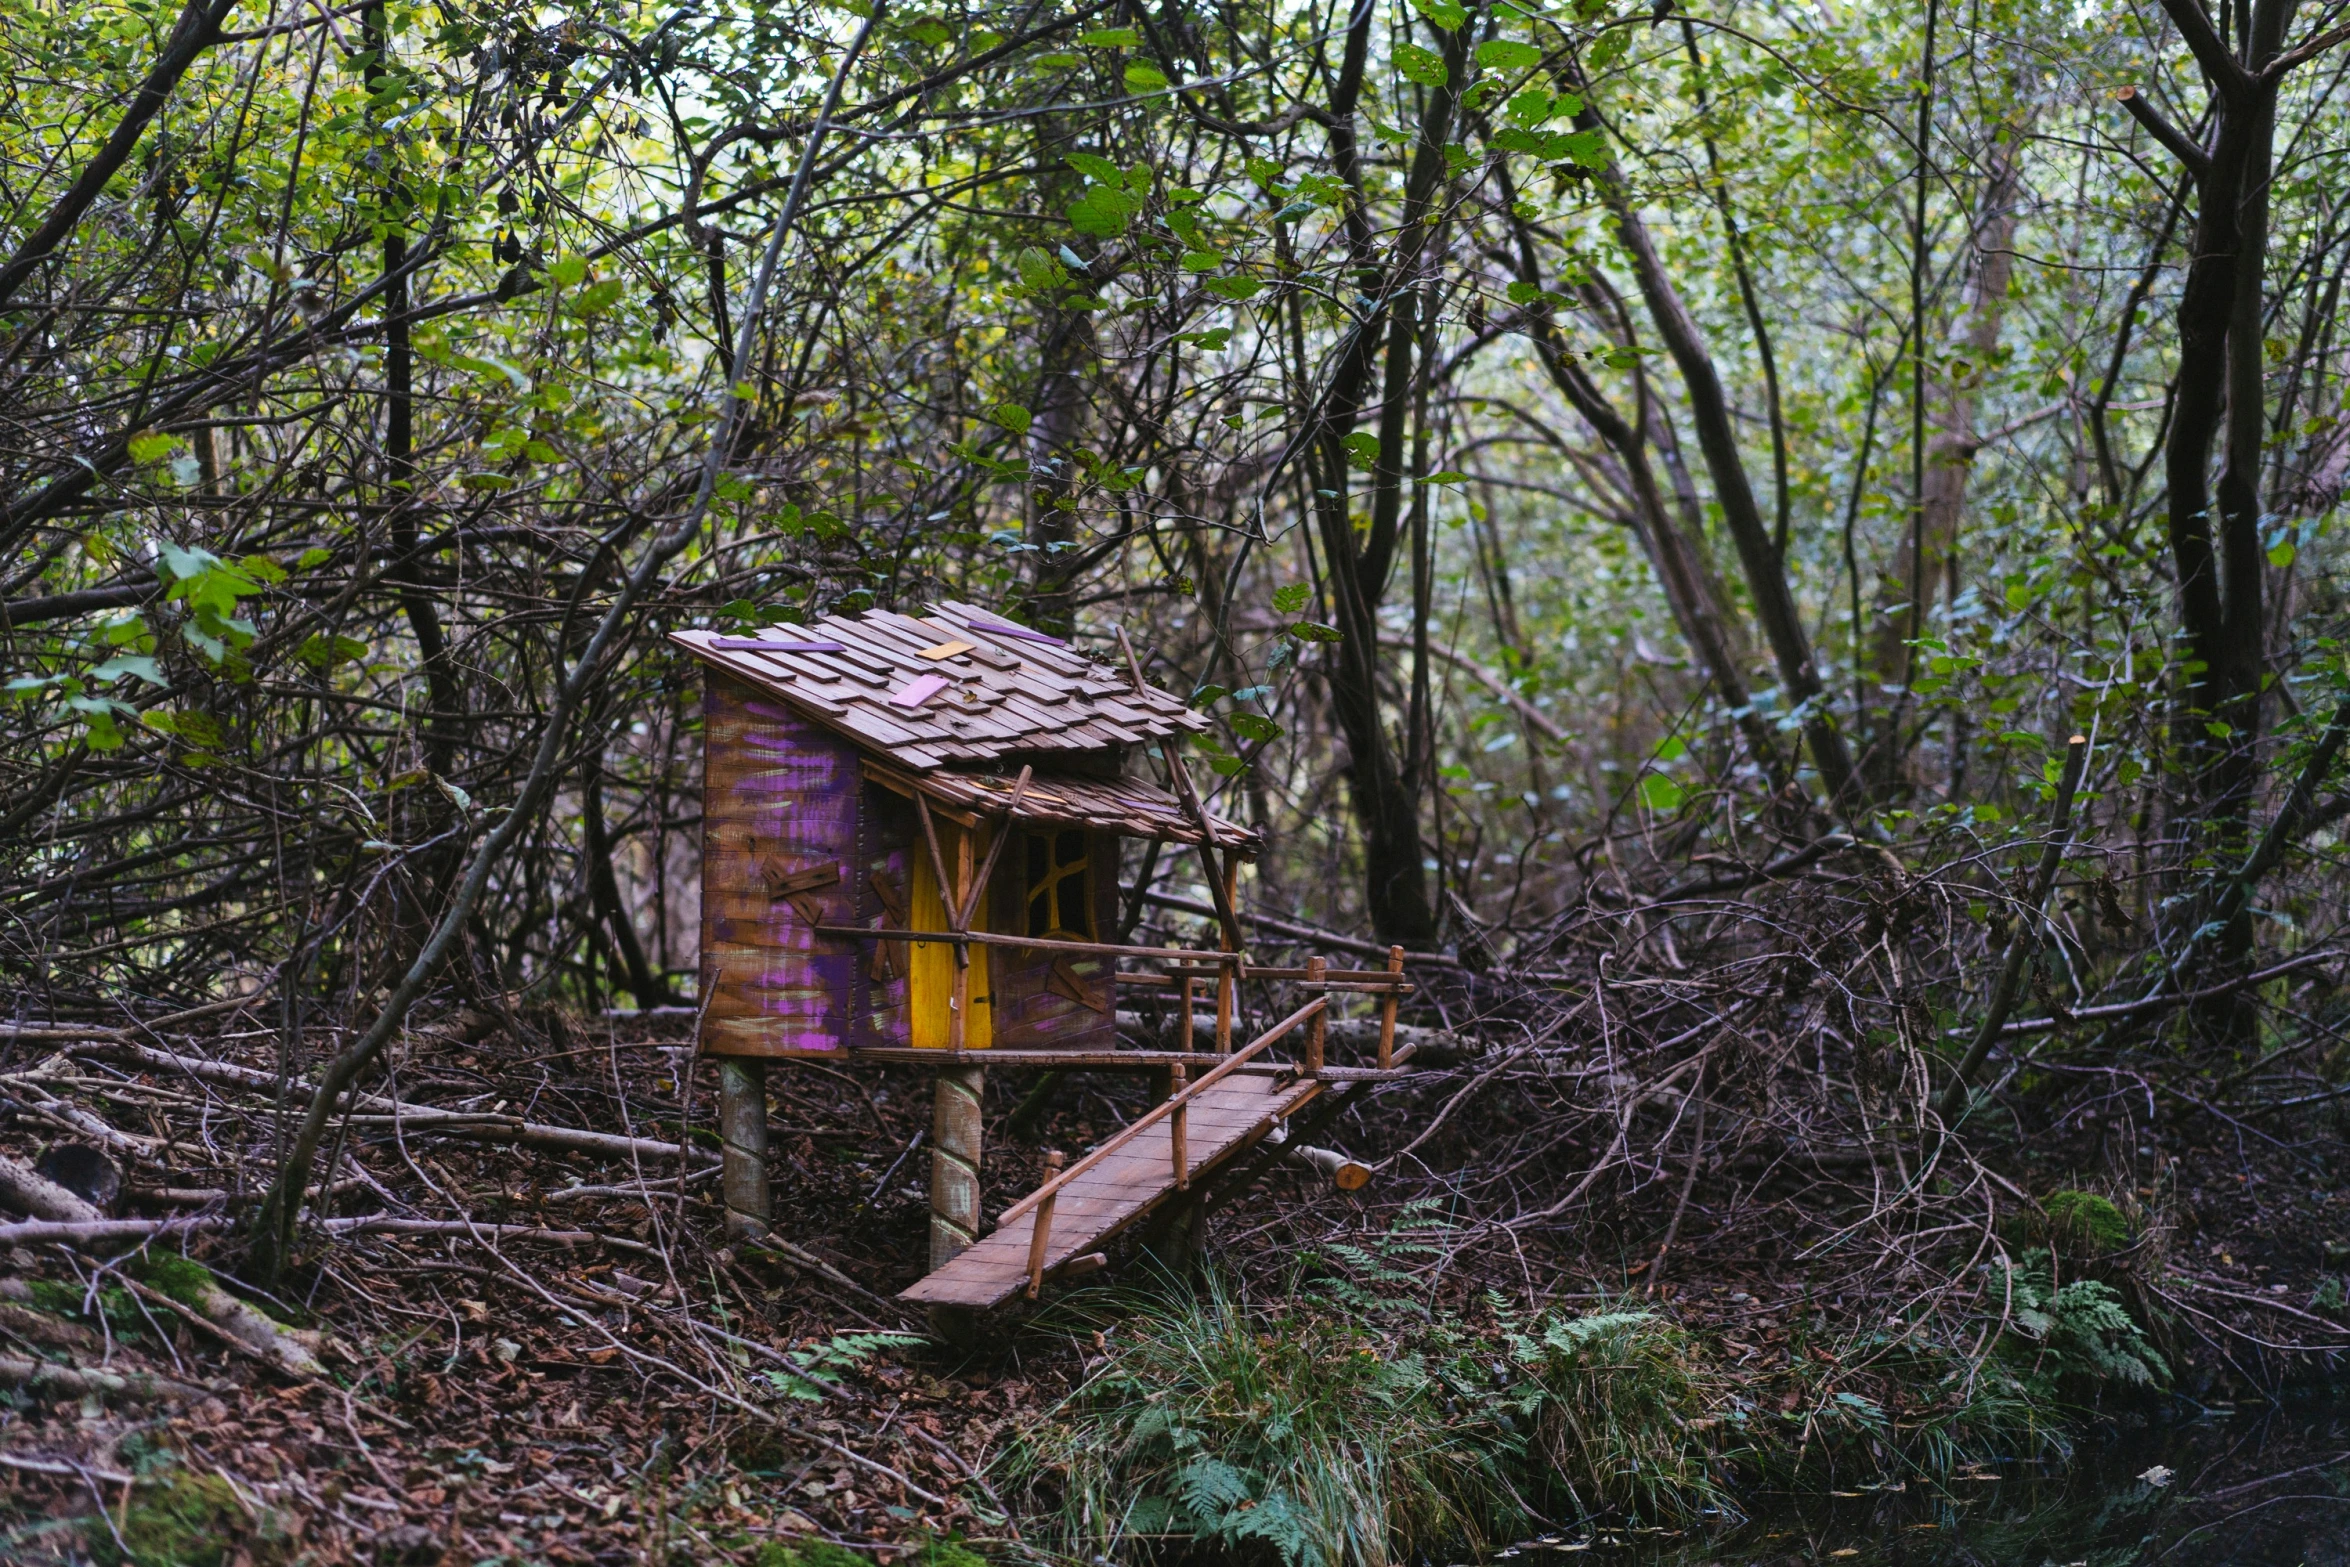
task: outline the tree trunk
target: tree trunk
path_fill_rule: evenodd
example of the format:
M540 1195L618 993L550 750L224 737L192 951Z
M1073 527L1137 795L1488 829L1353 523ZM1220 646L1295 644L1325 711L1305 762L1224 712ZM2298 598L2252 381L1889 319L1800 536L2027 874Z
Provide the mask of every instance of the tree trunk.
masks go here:
M1981 374L1998 347L2013 268L2012 252L2019 185L2016 130L2009 128L1995 144L1990 172L1980 197L1974 230L1975 260L1953 341L1964 367L1945 379L1931 415L1934 432L1928 444L1919 525L1914 534L1906 527L1878 589L1871 666L1881 687L1906 693L1916 677L1913 641L1922 635L1938 589L1945 604L1955 602L1959 581L1957 539L1973 457L1978 449L1974 428ZM1898 779L1906 749L1900 716L1907 702L1896 702L1870 745L1871 769L1882 793Z
M1804 732L1833 812L1849 814L1868 803L1817 673L1807 634L1789 587L1785 569L1760 510L1740 454L1726 393L1702 334L1663 267L1643 221L1631 206L1620 176L1612 166L1599 177L1603 194L1616 220L1617 233L1631 259L1642 297L1684 380L1702 453L1788 703L1801 711ZM1580 129L1599 130L1598 118L1588 108L1576 119Z

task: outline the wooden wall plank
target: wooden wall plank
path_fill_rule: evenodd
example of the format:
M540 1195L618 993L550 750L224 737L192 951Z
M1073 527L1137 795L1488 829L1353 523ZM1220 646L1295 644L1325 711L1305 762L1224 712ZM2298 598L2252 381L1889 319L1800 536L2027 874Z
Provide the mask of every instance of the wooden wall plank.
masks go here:
M853 878L860 776L856 747L749 683L712 669L706 684L702 959L710 1000L704 1015L703 1048L710 1054L765 1056L842 1050L848 1043L859 954L843 943L815 938L806 913L819 912L823 923L845 923L856 915ZM825 884L775 897L771 884L831 866L841 873Z

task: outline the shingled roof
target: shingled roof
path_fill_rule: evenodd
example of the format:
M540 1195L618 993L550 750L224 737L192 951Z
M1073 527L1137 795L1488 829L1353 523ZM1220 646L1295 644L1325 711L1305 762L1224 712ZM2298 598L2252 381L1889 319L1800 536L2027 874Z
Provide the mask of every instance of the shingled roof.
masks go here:
M802 712L906 768L926 771L951 764L1090 751L1208 729L1207 721L1175 697L1095 662L1066 642L971 606L947 601L918 616L878 610L740 636L697 630L672 633L671 640L703 660L788 702Z

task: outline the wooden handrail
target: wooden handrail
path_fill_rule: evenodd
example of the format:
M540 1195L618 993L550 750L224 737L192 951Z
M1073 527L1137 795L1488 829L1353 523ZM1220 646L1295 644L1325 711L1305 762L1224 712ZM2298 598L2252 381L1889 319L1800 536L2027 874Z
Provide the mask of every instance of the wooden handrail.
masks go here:
M1003 1211L996 1220L998 1228L1016 1219L1162 1119L1284 1037L1296 1027L1326 1011L1328 998L1316 997L1250 1043L1222 1059L1218 1065L1182 1091L1161 1102L1050 1181Z
M922 930L819 924L812 927L816 935L844 939L905 941L918 943L979 944L1075 954L1148 959L1161 956L1238 966L1244 954L1144 947L1053 938L1016 936L982 931Z

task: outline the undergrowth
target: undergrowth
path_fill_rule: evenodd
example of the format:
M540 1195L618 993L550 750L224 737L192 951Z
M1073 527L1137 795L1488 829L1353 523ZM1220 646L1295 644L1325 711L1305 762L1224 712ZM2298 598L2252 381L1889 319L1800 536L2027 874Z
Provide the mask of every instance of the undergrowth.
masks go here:
M1262 1305L1237 1298L1219 1278L1074 1298L1061 1312L1104 1347L1089 1379L1017 1438L998 1466L1050 1545L1081 1559L1161 1558L1196 1551L1298 1567L1381 1567L1443 1551L1474 1551L1560 1521L1603 1519L1668 1527L1735 1515L1738 1481L1839 1483L1946 1475L1970 1463L2061 1457L2084 1392L2158 1386L2168 1372L2112 1289L2091 1279L2051 1287L2044 1264L2029 1256L2013 1272L2010 1329L1973 1356L1921 1324L1892 1322L1828 1346L1799 1345L1765 1369L1726 1364L1650 1304L1628 1299L1595 1311L1519 1310L1492 1294L1473 1315L1434 1307L1403 1292L1399 1257L1417 1245L1408 1228L1339 1259L1343 1270Z

